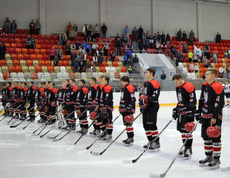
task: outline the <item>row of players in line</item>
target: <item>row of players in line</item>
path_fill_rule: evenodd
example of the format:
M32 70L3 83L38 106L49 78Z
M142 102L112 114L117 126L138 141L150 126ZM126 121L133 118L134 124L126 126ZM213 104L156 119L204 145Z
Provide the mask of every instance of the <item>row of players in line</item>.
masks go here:
M35 121L35 113L34 108L36 103L41 119L37 122L42 123L51 124L55 123L56 119L57 107L61 108L64 117L58 120L60 128L75 129L76 124L75 111L77 113L81 130L77 131L82 134L86 134L88 130L87 110L91 112L96 112L97 116L93 125L94 130L90 133L106 141L111 141L113 129L113 92L112 88L109 84L109 77L101 76L97 78L98 86L96 83L96 78L92 77L89 82L90 86L86 89L84 80L80 80L77 87L74 79L67 80L62 83L62 88L56 90L54 82L40 82L37 89L33 82L29 82L29 88L26 88L26 83L20 82L14 82L11 87L10 81L4 86L2 92L2 99L4 108L6 114L12 116L14 112L16 118L25 119L27 114L26 109L28 110L31 122ZM203 165L207 163L209 167L217 167L220 165L221 145L221 135L215 138L211 138L207 135L206 130L210 125L218 127L221 131L222 119L222 111L224 104L224 91L222 85L215 81L216 71L212 69L208 69L206 73L206 82L202 85L198 108L196 111L196 104L197 100L194 85L184 80L180 74L174 74L173 79L177 86L176 91L178 100L178 104L173 110L172 115L174 119L177 119L177 130L181 132L182 141L186 143L184 148L179 154L188 159L192 154L192 148L193 138L185 128L185 124L194 121L194 114L199 122L202 123L202 137L204 141L204 147L206 158L198 162ZM143 94L139 98L139 104L143 117L143 125L148 141L143 147L152 150L156 150L160 148L160 140L158 135L157 120L157 115L159 108L159 104L158 100L160 93L160 84L154 79L155 69L150 68L146 70L145 75L148 80L144 84ZM127 139L123 140L124 144L131 145L134 141L134 130L132 126L133 117L129 117L135 113L135 102L136 100L133 86L129 84L129 78L123 75L121 82L123 86L120 99L119 110L123 118L124 125L126 125Z

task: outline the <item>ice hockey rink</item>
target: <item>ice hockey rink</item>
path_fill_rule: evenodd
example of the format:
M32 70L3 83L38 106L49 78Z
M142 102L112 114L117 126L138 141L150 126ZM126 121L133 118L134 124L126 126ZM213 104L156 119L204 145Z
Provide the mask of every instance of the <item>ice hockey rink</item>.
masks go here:
M73 132L60 141L54 142L45 136L54 136L60 132L60 130L54 129L42 138L37 137L32 135L32 132L40 126L37 122L31 124L24 130L21 129L27 124L26 122L15 128L11 128L7 123L8 117L0 123L0 178L69 178L73 177L78 178L148 178L150 173L161 174L166 170L182 145L180 134L176 130L176 123L174 120L160 136L161 147L160 151L152 152L146 152L136 163L124 164L123 160L131 160L136 158L141 154L143 150L142 146L147 143L147 140L142 125L141 116L134 122L135 140L133 146L124 146L121 141L127 137L125 132L100 156L93 156L89 151L101 152L108 146L109 142L104 142L99 140L88 150L85 149L97 138L88 134L83 137L74 147L73 143L81 136ZM199 124L194 134L193 154L191 159L187 160L181 157L177 159L165 177L172 178L230 178L230 171L222 172L218 169L211 170L206 167L200 167L198 161L205 157L203 147L203 141L200 135L200 126ZM230 107L224 108L223 112L222 143L223 143L221 161L221 167L225 167L230 166L230 142L229 138L230 134ZM174 106L161 106L158 115L158 122L159 132L171 119L171 111ZM114 123L113 139L125 128L122 123L121 116ZM116 108L113 114L114 119L119 113ZM41 133L45 133L51 126L49 126Z

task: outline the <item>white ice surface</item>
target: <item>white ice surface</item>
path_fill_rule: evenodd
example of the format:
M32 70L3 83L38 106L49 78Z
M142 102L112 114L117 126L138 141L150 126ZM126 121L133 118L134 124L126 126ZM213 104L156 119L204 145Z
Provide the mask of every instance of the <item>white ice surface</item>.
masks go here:
M39 140L35 136L31 136L32 132L41 126L37 123L32 124L25 130L12 129L5 123L10 119L7 118L0 123L0 178L91 178L145 178L149 177L149 173L155 173L159 174L165 171L180 148L182 144L180 134L176 130L176 123L174 120L160 137L161 147L160 151L156 152L148 152L143 155L137 163L133 164L124 164L122 160L131 160L136 158L143 151L142 147L147 141L140 117L134 124L135 138L135 143L131 146L124 146L121 141L126 138L126 133L120 136L117 141L112 144L103 155L99 156L90 155L90 151L102 152L107 146L109 142L97 141L88 151L84 148L91 144L96 138L89 135L84 136L75 147L70 145L76 141L80 135L72 133L59 142L54 142L46 137ZM205 157L203 149L203 141L200 135L200 124L194 134L193 154L191 159L185 160L179 156L165 177L172 178L230 178L230 171L221 173L220 169L210 170L206 167L201 167L197 164L200 159ZM222 139L223 147L222 146L221 167L230 166L230 117L230 108L224 108ZM172 107L166 106L160 108L158 116L158 124L159 132L170 120ZM124 128L121 117L114 123L113 139L124 129ZM54 136L60 132L60 130L52 130L47 136ZM114 118L119 114L116 109L113 114ZM25 123L17 128L22 128ZM51 127L49 126L42 133Z

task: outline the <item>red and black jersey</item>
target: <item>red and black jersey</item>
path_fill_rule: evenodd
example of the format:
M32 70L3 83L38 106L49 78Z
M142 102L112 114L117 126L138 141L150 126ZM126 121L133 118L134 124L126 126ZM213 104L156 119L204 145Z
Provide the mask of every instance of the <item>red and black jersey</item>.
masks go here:
M55 102L56 104L57 100L58 95L57 97L58 91L56 88L51 89L52 88L48 88L50 89L48 94L48 105L51 105L52 102Z
M112 88L109 84L105 84L107 85L104 85L100 94L100 107L101 109L107 105L109 110L113 111L113 92Z
M178 102L177 107L179 111L179 113L183 115L190 112L194 112L196 108L196 101L197 103L196 97L195 88L193 84L189 82L185 82L182 86L177 86L176 89L177 98Z
M34 86L32 86L28 88L27 96L27 100L31 102L33 101L34 102L35 101L36 87Z
M148 81L147 80L144 84L144 93L142 93L148 97L149 106L150 105L153 103L158 103L158 101L160 93L160 85L158 81L153 79L154 80Z
M213 118L218 119L216 118L222 119L222 110L225 102L224 99L224 90L221 84L217 82L214 81L213 83L209 84L208 83L208 82L203 83L201 91L201 94L199 102L199 110L204 118Z
M102 90L104 86L105 85L99 85L98 84L97 89L95 100L95 105L100 105L100 98Z
M12 95L13 87L9 86L11 87L7 87L6 96L6 100L9 101L12 99Z
M86 103L87 105L87 100L88 90L85 86L81 86L83 87L79 88L76 100L76 108L81 107L85 107Z
M135 112L135 100L136 102L135 93L135 89L132 85L128 84L122 88L120 100L119 109L120 112L126 112L127 108L130 108L134 114Z
M44 96L44 102L45 106L49 104L49 97L51 90L51 88L49 87L47 88L44 89L44 94L45 98Z
M88 89L88 103L87 101L88 108L91 108L95 106L95 102L97 91L97 89L99 85L94 84L96 85L92 86L91 85Z
M7 99L7 88L3 88L2 91L2 101L6 101Z
M35 95L35 98L36 104L41 104L42 100L43 100L44 92L44 88L42 87L40 87L37 91Z
M65 102L65 96L66 88L60 88L58 91L58 100L59 104L63 103L64 100Z
M17 102L21 102L25 103L26 102L28 89L27 87L21 88L23 87L18 87L17 92L17 100L16 98Z
M21 88L18 86L13 88L11 98L12 102L15 102L18 97L17 94L18 96L18 90Z
M68 105L75 105L76 103L76 99L78 91L78 87L79 86L75 85L74 86L66 88L65 99L65 104Z

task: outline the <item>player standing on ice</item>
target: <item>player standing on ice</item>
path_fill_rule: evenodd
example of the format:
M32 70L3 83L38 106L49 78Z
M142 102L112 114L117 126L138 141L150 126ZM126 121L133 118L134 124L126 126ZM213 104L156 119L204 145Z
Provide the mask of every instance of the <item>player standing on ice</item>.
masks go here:
M126 122L125 117L132 117L133 119L133 115L135 112L135 103L136 99L135 98L135 94L134 90L135 90L133 86L129 84L129 77L125 76L124 76L120 79L123 87L121 93L119 108L119 110L123 117L123 122L125 126L128 126L126 130L128 138L124 140L123 141L124 144L129 145L133 143L134 141L133 136L134 138L133 126L132 128L132 123L128 122Z
M157 119L157 115L159 108L159 104L158 100L160 93L160 85L157 80L153 79L156 72L154 68L150 68L146 70L145 75L148 80L144 84L144 94L139 97L139 104L142 109L143 115L143 125L147 138L149 142L145 145L142 147L147 148L149 148L149 150L155 150L160 148L159 136L154 143L153 140L158 136Z
M217 74L216 70L212 69L208 69L206 73L205 74L205 80L208 82L203 83L201 90L201 94L199 102L199 108L196 112L196 119L201 121L202 123L201 134L204 141L204 147L206 158L199 161L200 165L205 165L203 164L209 163L208 166L211 167L217 167L220 165L221 145L221 135L219 135L215 138L211 138L207 135L206 131L209 126L214 126L221 130L222 120L222 111L224 104L224 93L223 86L219 83L215 81L215 76L216 78Z
M230 86L229 81L226 81L225 88L224 86L224 91L226 96L226 100L227 102L226 106L229 106L230 98Z
M195 121L194 120L194 112L196 109L196 96L194 84L184 81L181 75L182 74L175 74L172 79L176 83L177 87L176 86L176 91L178 102L177 106L173 110L172 117L176 120L177 118L177 129L181 134L182 140L184 143L187 138L188 138L189 132L186 131L185 126L186 123ZM180 152L180 155L182 155L186 158L190 157L192 153L192 148L193 136L191 135L184 148L185 149Z

